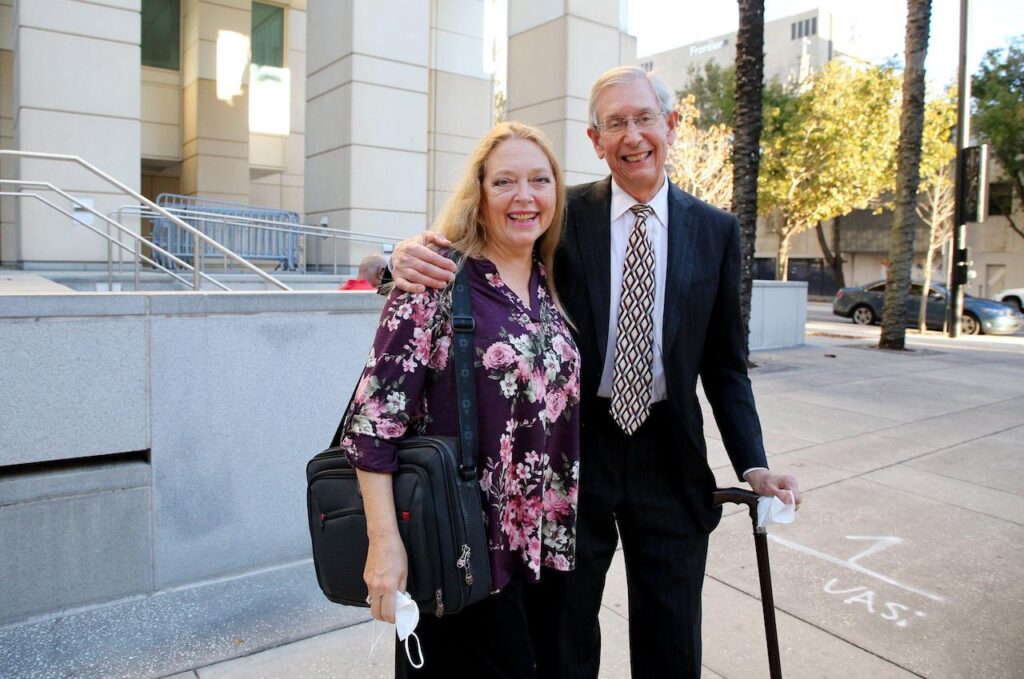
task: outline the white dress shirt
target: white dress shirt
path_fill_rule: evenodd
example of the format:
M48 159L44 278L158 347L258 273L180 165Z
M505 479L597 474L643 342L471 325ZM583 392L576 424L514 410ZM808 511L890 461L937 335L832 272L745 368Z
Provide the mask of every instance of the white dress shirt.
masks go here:
M635 215L629 210L638 202L616 184L613 177L611 182L610 285L610 299L608 336L606 354L598 393L600 397L610 398L612 392L615 348L624 263L630 234L635 222ZM647 236L651 244L655 261L654 342L652 404L667 399L667 392L664 369L662 340L668 251L668 203L669 181L666 177L657 193L648 204L654 212L646 219ZM751 471L768 469L764 467L753 467L742 472L743 479Z
M609 321L606 355L598 395L607 398L611 398L616 337L624 266L629 237L635 222L635 216L630 210L638 202L618 185L613 178L611 184L610 282ZM647 236L652 247L655 263L655 295L653 313L653 323L654 327L652 404L665 399L667 395L662 354L662 342L665 288L667 277L668 239L668 200L669 186L667 176L656 195L648 203L654 212L646 220Z

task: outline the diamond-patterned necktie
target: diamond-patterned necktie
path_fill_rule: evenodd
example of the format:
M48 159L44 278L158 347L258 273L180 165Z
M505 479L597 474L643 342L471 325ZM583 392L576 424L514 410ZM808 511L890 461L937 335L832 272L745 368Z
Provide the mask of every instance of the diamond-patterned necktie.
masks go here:
M643 423L649 414L653 379L653 313L655 290L655 262L652 247L647 235L647 218L652 212L651 206L637 204L630 209L637 216L629 238L623 272L613 370L613 380L610 411L613 418L627 435L633 434Z

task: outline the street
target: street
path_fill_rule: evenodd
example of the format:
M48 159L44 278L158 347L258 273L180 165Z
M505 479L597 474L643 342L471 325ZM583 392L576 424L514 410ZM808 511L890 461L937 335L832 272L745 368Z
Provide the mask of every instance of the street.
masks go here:
M809 340L814 336L854 339L871 338L878 339L880 331L880 325L866 326L857 325L849 319L833 314L831 302L807 302L807 319L806 332ZM961 338L971 341L986 341L997 345L1004 344L1014 345L1017 337L1024 337L1024 326L1013 336L1002 336L986 335ZM947 335L931 330L922 337L916 329L908 329L908 337L913 336L924 342L935 340L949 340Z

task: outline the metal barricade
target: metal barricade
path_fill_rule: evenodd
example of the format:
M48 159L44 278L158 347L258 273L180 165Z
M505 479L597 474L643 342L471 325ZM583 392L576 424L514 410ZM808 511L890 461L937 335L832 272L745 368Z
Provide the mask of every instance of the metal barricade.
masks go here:
M296 212L162 192L157 198L156 204L173 213L187 223L245 259L250 260L277 261L277 270L296 271L300 263L300 236L295 232L282 229L259 229L258 221L299 224L300 216ZM152 241L184 261L191 261L194 255L192 235L166 218L158 217L153 220ZM204 259L217 259L224 255L204 243L200 257ZM175 262L169 260L161 264L173 267ZM233 222L231 218L241 218L249 222Z

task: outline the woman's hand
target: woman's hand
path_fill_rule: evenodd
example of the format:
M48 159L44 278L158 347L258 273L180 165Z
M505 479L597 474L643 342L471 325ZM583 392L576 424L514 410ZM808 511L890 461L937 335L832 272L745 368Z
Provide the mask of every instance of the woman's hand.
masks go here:
M423 293L426 286L442 290L454 277L456 266L452 260L438 253L431 247L442 248L450 247L450 242L438 232L424 232L410 239L402 241L396 245L391 260L392 278L396 286L405 293Z
M369 543L366 563L364 569L364 581L368 588L368 600L373 618L390 623L395 621L395 592L405 590L408 571L407 555L399 534L394 501L391 474L357 469L356 471L363 497L367 523L367 532Z
M408 571L408 564L406 551L397 530L382 535L370 537L367 559L364 571L364 579L368 588L372 618L390 623L395 623L395 592L405 591Z

